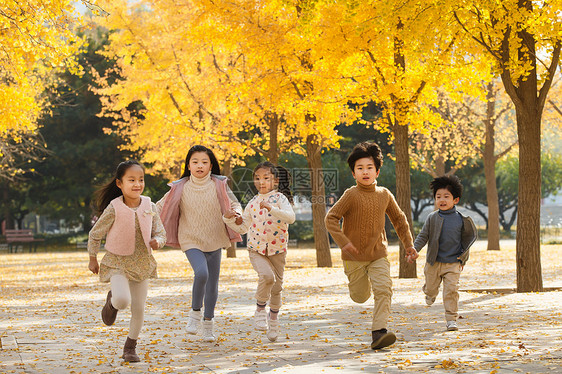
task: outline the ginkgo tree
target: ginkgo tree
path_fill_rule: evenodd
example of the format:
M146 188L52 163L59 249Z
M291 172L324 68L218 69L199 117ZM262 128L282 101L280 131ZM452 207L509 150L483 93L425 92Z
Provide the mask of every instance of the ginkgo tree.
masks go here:
M562 24L561 20L562 0L512 0L497 2L472 0L451 4L448 10L452 13L473 46L465 44L464 50L468 53L487 56L493 60L507 92L515 107L519 149L519 206L516 237L517 267L517 292L542 291L542 277L540 253L541 141L541 125L543 112L554 77L559 67L562 38Z
M106 27L117 30L112 36L112 42L105 54L119 60L121 81L105 82L105 88L97 91L105 96L105 115L120 114L125 119L121 124L121 132L131 139L130 146L144 151L145 160L162 169L182 158L189 144L200 142L210 145L222 160L235 160L254 153L264 154L275 160L279 151L290 150L307 155L312 172L311 178L316 239L324 238L317 246L320 266L331 266L327 233L323 225L325 206L320 155L324 148L337 145L336 125L347 119L351 122L358 111L347 106L347 97L341 85L334 85L334 80L324 79L327 67L322 65L321 57L310 55L310 42L315 33L306 29L314 12L273 2L257 8L245 2L216 3L204 1L123 2L103 4L109 15L100 20ZM142 102L142 118L127 116L128 107L135 101ZM302 38L307 31L310 38ZM104 77L100 77L100 83L104 84ZM349 85L349 80L339 80Z
M322 30L326 41L324 45L325 54L343 62L339 66L339 74L354 81L354 89L350 94L350 101L358 103L377 102L383 109L383 113L376 124L381 131L389 131L395 148L397 201L411 223L411 204L409 135L412 130L422 128L436 116L425 103L436 104L437 96L433 88L457 81L452 70L447 68L459 57L454 46L459 32L458 28L452 27L436 6L422 2L375 1L365 2L325 1L322 11L324 23ZM405 249L401 246L399 277L416 277L416 266L405 261Z
M439 96L439 105L432 109L441 116L443 124L436 127L428 126L428 131L418 131L414 133L413 140L411 144L412 156L418 166L434 177L449 174L454 174L458 169L478 158L483 160L486 186L486 198L488 213L486 217L487 221L487 232L488 250L500 250L499 210L495 168L497 161L509 153L517 144L517 136L513 124L512 107L508 98L498 85L497 78L487 83L481 81L485 98L462 95L462 100L455 100L447 93L441 92Z
M44 144L37 140L37 123L47 104L45 92L51 84L56 72L67 67L78 74L78 68L73 56L81 45L81 39L75 35L75 28L81 24L81 18L76 13L73 1L68 0L54 1L28 0L23 1L4 0L0 8L0 140L4 144L0 149L0 177L13 178L22 172L21 168L15 167L13 161L20 155L41 155Z

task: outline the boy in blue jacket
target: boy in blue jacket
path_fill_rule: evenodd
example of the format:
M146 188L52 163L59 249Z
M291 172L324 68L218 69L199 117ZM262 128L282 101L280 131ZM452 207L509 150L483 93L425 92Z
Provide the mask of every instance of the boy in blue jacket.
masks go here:
M433 304L439 291L440 284L443 280L443 303L445 311L446 325L448 331L454 331L458 330L457 320L458 316L458 293L460 274L469 256L469 248L477 238L477 230L471 218L460 213L456 209L462 193L462 185L458 177L452 175L435 178L430 184L434 197L436 210L429 214L421 231L416 238L414 244L415 250L410 248L406 249L407 259L411 262L419 257L419 253L427 242L428 246L425 268L424 266L425 282L423 288L427 305Z

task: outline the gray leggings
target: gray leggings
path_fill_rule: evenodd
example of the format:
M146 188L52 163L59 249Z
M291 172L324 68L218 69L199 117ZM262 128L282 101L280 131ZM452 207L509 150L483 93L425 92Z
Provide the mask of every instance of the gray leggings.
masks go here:
M192 248L185 251L186 256L189 261L194 272L194 278L192 290L192 310L201 310L204 301L204 318L211 319L214 317L214 311L218 296L218 285L222 252L221 248L212 252L204 252L196 248Z

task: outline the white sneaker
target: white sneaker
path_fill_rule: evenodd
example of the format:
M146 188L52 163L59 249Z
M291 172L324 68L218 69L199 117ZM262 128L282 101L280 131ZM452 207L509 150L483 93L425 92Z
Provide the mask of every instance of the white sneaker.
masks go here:
M451 320L452 321L447 321L446 326L448 331L456 331L458 330L458 326L457 321Z
M267 331L267 313L265 309L261 310L256 310L254 316L254 325L255 329L263 331Z
M426 304L429 306L433 305L434 301L435 303L435 298L430 297L426 295L425 298Z
M278 319L273 320L269 318L269 314L268 317L268 327L266 335L271 342L275 342L277 340L279 333L280 328L280 324Z
M201 325L202 313L200 310L198 311L191 310L189 313L188 320L186 328L186 332L189 334L193 334L193 335L197 334L198 331Z
M208 342L213 342L217 339L216 338L213 332L213 328L214 320L204 320L203 322L202 337L203 341Z

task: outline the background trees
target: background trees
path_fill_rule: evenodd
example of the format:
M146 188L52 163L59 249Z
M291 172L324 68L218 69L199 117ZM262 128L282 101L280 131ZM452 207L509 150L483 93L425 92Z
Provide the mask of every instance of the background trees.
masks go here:
M506 91L515 106L519 146L519 177L527 182L519 184L518 196L519 202L519 214L517 236L517 289L521 292L542 290L542 282L540 256L540 202L541 192L537 185L541 178L540 168L541 142L541 121L543 111L553 79L558 67L562 43L561 24L559 20L560 1L543 1L519 0L495 4L484 1L476 1L463 3L453 8L454 16L466 33L482 49L478 52L472 48L471 53L487 54L493 58L496 68L500 75Z
M201 142L215 149L227 172L238 165L264 158L287 163L304 158L310 171L310 198L313 203L315 237L319 266L330 266L328 243L322 219L326 208L323 161L345 168L345 154L356 141L376 139L383 147L396 171L379 180L395 191L402 209L410 216L413 203L415 219L432 200L426 185L428 176L455 172L471 174L466 201L488 221L489 249L498 249L499 223L508 228L513 218L503 215L508 204L519 203L518 238L518 290L540 290L540 257L538 251L540 155L557 155L540 149L541 120L548 121L545 149L557 149L556 127L561 121L559 98L548 94L550 89L559 90L560 23L560 1L452 2L375 1L367 2L328 1L262 2L239 0L220 2L204 0L100 1L103 10L93 20L111 30L107 42L95 37L82 56L75 53L85 33L68 34L76 17L64 3L8 2L0 17L5 27L6 48L0 52L2 86L0 106L13 125L0 125L3 161L0 171L3 181L36 169L42 174L29 187L21 185L21 192L34 190L35 200L21 197L20 212L32 200L46 211L58 211L65 216L84 217L88 202L67 192L52 200L44 195L72 185L79 196L88 195L92 191L80 184L86 175L104 176L115 158L140 157L156 173L171 179L179 175L187 147ZM42 134L50 151L45 163L29 163L24 157L41 158L44 141L33 132L45 102L55 103L61 97L77 107L54 106L45 118ZM514 140L500 145L505 134L517 128L519 144L518 183L512 181L512 160L500 160L515 144ZM497 91L494 78L499 76L515 111L516 126L509 119L512 111ZM400 276L416 276L401 257ZM84 158L97 153L100 164ZM46 86L55 87L50 95L41 94ZM18 99L14 106L7 105L7 97ZM481 210L476 200L488 206L488 213ZM82 82L72 75L84 70ZM103 48L101 61L94 50ZM559 187L554 177L552 191ZM91 85L95 96L84 87ZM508 192L517 184L517 193ZM64 85L52 82L63 79Z

